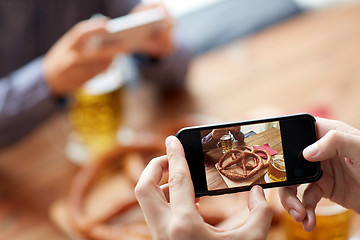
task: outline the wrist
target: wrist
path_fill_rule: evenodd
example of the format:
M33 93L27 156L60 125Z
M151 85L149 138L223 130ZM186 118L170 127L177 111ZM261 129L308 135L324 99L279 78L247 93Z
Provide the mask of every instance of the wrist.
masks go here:
M42 61L41 68L43 81L47 88L48 88L50 95L50 97L54 100L55 104L61 108L65 108L64 107L67 103L67 97L65 94L61 94L61 93L55 90L56 89L51 80L51 74L47 71L46 64L46 58L44 57L42 57Z
M49 63L49 60L47 55L45 55L42 60L42 68L44 79L44 81L47 85L52 95L53 95L56 97L61 95L56 89L55 85L53 84L54 82L53 78L54 80L53 72Z
M63 82L61 78L59 79L60 74L59 69L53 67L53 60L51 60L51 58L46 55L43 57L42 66L43 75L44 77L44 81L47 85L49 89L51 94L56 98L61 98L65 96L68 91L66 89L67 86L62 83Z

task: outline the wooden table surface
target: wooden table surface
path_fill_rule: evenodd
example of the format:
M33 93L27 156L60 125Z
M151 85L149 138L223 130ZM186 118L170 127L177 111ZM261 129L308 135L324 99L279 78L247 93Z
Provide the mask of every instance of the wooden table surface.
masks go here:
M342 120L360 129L360 107L360 4L306 13L236 42L198 57L192 64L188 79L189 101L175 100L166 102L161 110L153 112L166 113L173 111L184 113L200 113L225 121L231 121L303 111ZM70 127L65 113L55 116L18 144L0 151L0 239L24 240L41 239L63 240L69 238L50 220L48 209L53 202L66 195L71 180L80 168L69 162L64 152ZM269 239L283 239L277 227L270 231ZM359 216L355 214L353 230L359 225ZM354 234L359 238L360 234L354 230Z

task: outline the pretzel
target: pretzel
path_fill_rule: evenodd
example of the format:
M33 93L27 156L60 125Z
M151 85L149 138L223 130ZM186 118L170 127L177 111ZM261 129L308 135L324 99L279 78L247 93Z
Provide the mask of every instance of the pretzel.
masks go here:
M258 155L252 152L250 152L239 150L229 150L223 155L219 161L218 165L219 167L219 171L225 176L232 180L237 181L243 180L243 179L252 177L253 176L257 173L258 173L261 168L263 168L263 162L262 158ZM247 172L246 163L248 158L254 158L256 162L257 166L251 170L252 171ZM235 164L239 165L240 162L243 172L242 174L234 170L230 169L228 169L229 167ZM230 155L231 155L231 161L225 164L224 163L225 159ZM237 152L238 156L236 158L236 154Z
M245 156L244 153L244 151L238 150L230 150L224 153L224 154L219 161L219 163L218 163L220 168L226 168L238 162ZM224 160L229 156L227 155L231 155L232 161L228 163L224 166L223 167ZM236 156L236 154L239 154L239 156Z
M266 168L269 167L270 163L271 163L272 157L269 153L268 151L260 149L253 149L252 151L253 153L257 153L260 152L265 154L267 158L266 157L266 161L264 161L264 166L262 167Z
M250 147L243 145L244 146L240 146L239 149L244 151L248 150L246 151L251 152L254 150L252 149L254 148Z
M266 168L270 165L272 158L268 151L260 149L255 149L251 147L246 146L242 146L238 149L234 150L230 150L224 153L224 154L220 159L218 163L220 173L221 173L228 178L234 181L240 181L247 178L250 178L259 172L262 168ZM235 164L239 166L242 170L242 173L239 172L233 169L228 169ZM266 160L265 160L257 153L262 153L266 155ZM249 158L254 159L255 164L250 164ZM232 159L224 164L225 160L229 158L230 155Z
M90 239L116 239L120 240L125 239L151 239L148 231L145 232L141 229L142 234L133 226L127 226L125 225L120 228L109 228L107 222L114 217L125 212L138 204L133 191L128 192L124 197L122 201L108 212L103 213L102 216L97 219L91 221L87 219L84 209L84 202L87 193L99 173L101 169L115 160L119 161L123 157L128 154L135 153L141 153L142 155L151 154L158 154L163 152L163 147L158 144L148 144L146 145L132 145L119 147L98 158L94 163L84 167L76 176L73 182L70 190L68 199L69 211L69 220L73 227L82 235ZM132 179L133 185L137 183ZM116 234L117 238L113 238Z
M192 116L178 117L173 121L159 124L162 127L154 128L159 130L154 134L154 139L143 143L138 143L131 145L119 146L105 154L98 157L88 165L84 166L75 177L70 188L68 199L68 212L70 223L75 230L87 239L116 240L130 239L134 240L151 239L150 234L145 222L126 224L116 227L111 225L109 221L115 217L122 214L138 205L134 191L129 191L123 198L123 200L107 212L105 212L99 217L93 220L89 220L84 208L84 202L88 193L92 186L96 181L97 177L102 169L116 161L124 161L125 157L131 154L138 154L137 162L122 163L125 175L134 187L139 177L141 165L151 159L148 155L158 156L164 154L164 139L169 135L173 135L181 128L194 125L202 125L208 123L209 120L199 115ZM130 160L134 161L134 157Z
M250 161L249 161L245 163L245 166L247 170L251 170L255 168L257 165L256 160L253 165ZM254 148L250 147L243 145L242 147L241 145L239 149L245 151L251 152L254 150L252 149Z

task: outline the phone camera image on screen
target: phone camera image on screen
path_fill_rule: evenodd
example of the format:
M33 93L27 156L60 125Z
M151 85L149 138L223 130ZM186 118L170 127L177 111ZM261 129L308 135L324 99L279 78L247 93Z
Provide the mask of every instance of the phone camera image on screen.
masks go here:
M250 190L252 186L259 185L266 188L283 186L313 182L319 179L322 175L320 163L306 161L302 155L303 149L316 141L316 119L308 114L298 114L278 117L212 125L190 127L182 129L176 134L183 146L193 183L196 196L215 195Z
M286 181L286 169L284 160L279 121L223 128L204 130L200 131L207 185L208 190L214 190L238 187L275 182Z

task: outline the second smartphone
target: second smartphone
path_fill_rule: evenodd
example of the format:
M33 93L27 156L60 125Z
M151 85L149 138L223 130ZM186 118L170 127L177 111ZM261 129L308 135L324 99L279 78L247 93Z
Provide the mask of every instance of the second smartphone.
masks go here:
M313 182L319 179L322 174L320 163L307 162L302 155L302 150L317 140L315 124L315 118L307 113L287 116L217 125L183 128L176 134L183 146L194 186L196 196L215 195L250 190L252 185L260 185L265 188Z

